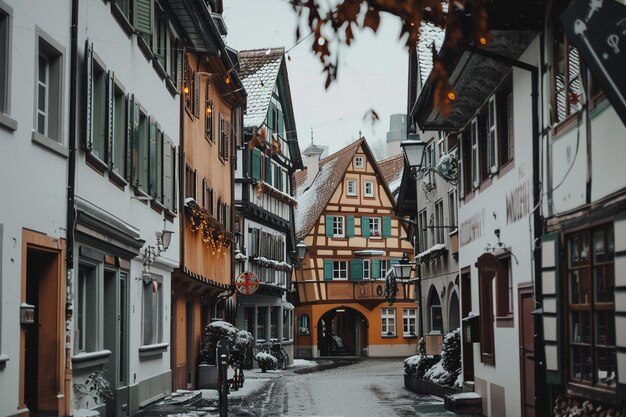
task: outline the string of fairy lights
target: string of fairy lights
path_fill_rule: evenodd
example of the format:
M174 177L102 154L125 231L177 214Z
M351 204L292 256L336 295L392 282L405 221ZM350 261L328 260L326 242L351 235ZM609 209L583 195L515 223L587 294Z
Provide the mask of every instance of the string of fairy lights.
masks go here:
M213 256L217 257L221 257L227 253L228 248L233 241L233 234L221 223L214 217L207 212L209 211L194 204L187 204L185 207L185 214L186 218L189 222L191 232L198 232L204 245L210 250Z

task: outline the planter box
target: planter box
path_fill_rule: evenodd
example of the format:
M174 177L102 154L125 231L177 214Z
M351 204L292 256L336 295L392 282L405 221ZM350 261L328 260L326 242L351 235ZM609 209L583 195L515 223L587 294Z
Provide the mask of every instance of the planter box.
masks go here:
M442 386L435 383L431 381L404 374L405 387L410 390L417 393L422 394L428 394L444 398L448 395L454 395L452 394L462 393L461 389L452 387Z
M215 365L202 364L198 366L198 389L217 389L217 385L218 367Z

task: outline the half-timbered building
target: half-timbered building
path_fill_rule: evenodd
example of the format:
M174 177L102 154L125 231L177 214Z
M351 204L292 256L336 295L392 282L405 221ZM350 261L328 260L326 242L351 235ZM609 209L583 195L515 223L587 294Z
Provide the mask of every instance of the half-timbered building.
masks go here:
M385 300L385 278L387 273L400 258L412 251L411 245L406 239L406 231L394 214L395 202L365 139L361 138L345 148L319 161L320 149L312 144L303 153L307 158L307 169L294 175L297 189L296 236L308 248L294 276L300 303L296 309L297 329L297 354L301 357L313 357L343 355L360 356L407 356L414 353L416 348L416 321L417 313L412 282L399 282L393 306Z

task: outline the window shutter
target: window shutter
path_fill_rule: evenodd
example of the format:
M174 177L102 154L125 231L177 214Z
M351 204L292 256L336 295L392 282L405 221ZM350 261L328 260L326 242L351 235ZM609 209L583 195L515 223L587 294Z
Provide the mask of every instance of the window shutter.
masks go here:
M392 269L394 265L400 264L399 263L399 258L390 258L389 265L390 265L390 269Z
M225 137L224 142L225 140L224 147L224 159L228 161L229 155L230 137L231 136L230 131L230 123L226 121L225 122Z
M193 174L193 192L192 192L194 200L198 201L197 200L197 183L198 177L197 170L194 169Z
M367 216L363 216L361 219L361 228L362 236L365 237L370 237L370 218Z
M157 165L156 172L157 170L156 176L157 180L156 189L156 196L159 202L163 203L163 196L164 174L163 156L164 150L164 135L162 131L158 127L157 132L157 150L156 161Z
M347 216L346 221L346 236L349 238L354 237L354 216Z
M384 216L383 219L383 237L387 238L392 236L391 231L391 217L389 216Z
M363 261L359 259L355 259L357 260L350 260L350 279L353 281L361 281L363 278Z
M259 150L253 148L251 157L252 156L251 160L252 164L252 177L257 180L261 180L261 155Z
M324 260L324 280L327 281L331 281L333 278L333 261L331 260Z
M193 78L193 112L195 117L199 119L200 113L200 77L198 73L194 71Z
M333 217L335 216L330 215L326 215L325 218L325 233L326 237L333 237L334 233L333 232Z
M265 182L270 185L272 185L272 170L271 157L267 156L265 159Z
M155 120L150 117L148 145L148 153L147 157L148 161L148 185L147 189L150 195L155 198L157 197L157 184L158 182L157 177L158 173L157 154L158 141L157 140L157 129Z
M541 274L543 287L542 292L542 298L543 312L542 316L543 324L546 361L546 376L548 384L559 384L563 383L564 371L562 361L562 353L564 348L562 339L559 335L559 330L562 329L562 314L557 314L558 305L563 302L560 292L561 283L560 274L560 233L556 232L544 236L542 240L542 259Z
M279 118L278 122L277 131L282 136L284 133L284 116L282 111L279 111L278 114Z
M107 130L106 134L107 138L106 153L106 161L112 169L114 164L113 157L113 151L114 121L114 90L114 75L113 71L108 71L107 80L107 96L106 100L108 105L107 114Z
M93 129L93 52L93 46L87 38L85 46L85 55L84 59L85 70L84 98L85 128L84 134L85 134L83 145L88 151L93 149L92 131Z
M371 264L371 277L375 279L380 278L380 260L378 259L372 259Z
M133 0L133 25L137 31L147 34L152 34L152 27L153 5L152 0Z
M618 377L617 390L618 397L622 400L626 398L626 370L623 366L626 361L626 339L623 335L626 321L626 304L624 301L623 295L626 290L626 276L622 271L623 266L626 261L626 243L623 238L626 234L626 213L620 213L614 220L614 251L615 255L614 264L615 269L614 276L615 293L614 298L615 319L614 323L615 327L614 331L616 336L616 349L618 369L617 373Z
M134 121L134 98L129 93L126 97L126 107L127 115L126 119L127 125L126 137L125 156L126 160L125 175L126 180L132 182L133 154L133 143Z
M163 203L167 209L172 209L173 191L174 182L173 181L174 159L172 144L170 138L165 135L164 139L163 158Z
M132 183L136 186L139 182L139 160L140 154L139 150L140 146L139 127L140 113L139 104L135 100L133 103L133 112L132 141Z
M274 109L272 105L271 104L268 108L268 118L267 116L268 122L268 127L274 131L274 122L273 118L274 114L273 108Z

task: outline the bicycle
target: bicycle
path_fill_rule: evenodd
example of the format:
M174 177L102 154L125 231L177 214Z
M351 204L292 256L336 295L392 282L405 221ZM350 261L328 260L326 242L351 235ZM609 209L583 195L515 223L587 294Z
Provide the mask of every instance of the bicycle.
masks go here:
M284 370L288 367L289 363L289 356L282 344L277 342L273 342L271 346L271 354L277 359L278 363L278 369Z
M242 368L245 356L245 351L241 352L236 350L230 352L229 364L233 369L234 373L232 378L228 379L228 387L234 391L236 391L243 386L245 378Z

